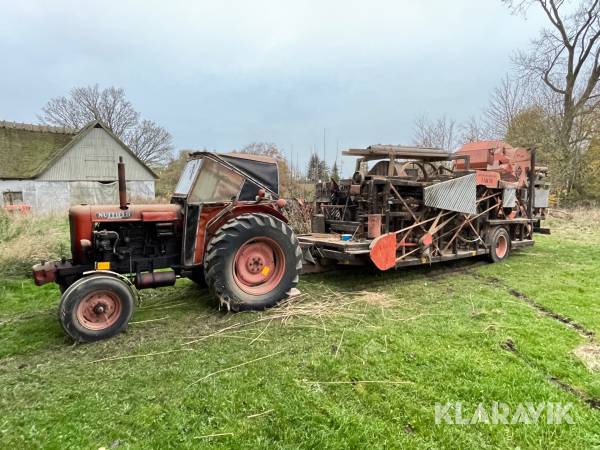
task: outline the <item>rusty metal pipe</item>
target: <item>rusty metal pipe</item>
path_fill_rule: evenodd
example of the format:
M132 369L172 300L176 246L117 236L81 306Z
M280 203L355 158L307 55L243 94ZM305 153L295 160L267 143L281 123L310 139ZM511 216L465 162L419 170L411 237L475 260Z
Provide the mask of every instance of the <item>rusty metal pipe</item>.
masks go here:
M159 288L157 287L173 286L176 281L176 275L174 271L167 271L163 272L150 272L140 273L136 275L135 285L138 289Z
M528 191L527 214L529 219L532 219L533 215L533 211L535 191L535 187L536 175L535 171L536 157L536 147L532 147L530 154L530 163L528 185Z
M118 168L118 181L119 197L119 201L120 209L124 210L128 209L127 198L126 186L125 165L122 157L119 157Z

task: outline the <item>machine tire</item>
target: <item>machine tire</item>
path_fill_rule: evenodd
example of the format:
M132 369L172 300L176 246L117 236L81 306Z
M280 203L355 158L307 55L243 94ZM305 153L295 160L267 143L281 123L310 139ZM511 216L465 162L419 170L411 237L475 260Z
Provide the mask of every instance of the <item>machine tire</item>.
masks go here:
M291 228L282 221L267 214L257 213L241 215L223 225L210 241L205 256L205 276L208 286L218 299L228 310L238 311L247 310L261 310L273 306L288 296L288 291L296 286L302 266L302 252L297 239Z
M490 248L489 259L494 263L502 261L508 257L511 249L511 240L508 231L503 227L491 228L489 235L488 244Z
M59 309L59 320L66 333L77 342L91 342L110 338L125 330L133 313L135 304L134 296L129 286L119 278L103 275L95 275L78 280L64 292Z

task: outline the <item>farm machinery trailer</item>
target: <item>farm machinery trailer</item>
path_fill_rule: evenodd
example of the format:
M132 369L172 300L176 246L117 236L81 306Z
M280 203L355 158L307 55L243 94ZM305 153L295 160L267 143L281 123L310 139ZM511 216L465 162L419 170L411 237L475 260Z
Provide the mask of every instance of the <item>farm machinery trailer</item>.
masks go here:
M300 244L309 250L304 259L311 261L304 271L319 271L332 262L354 265L372 263L381 270L487 254L494 263L507 257L511 249L533 245L533 231L549 232L539 225L545 217L548 200L548 185L545 180L546 168L535 168L535 150L512 147L500 141L479 141L464 145L457 153L449 154L443 150L379 145L345 151L344 155L357 157L356 170L351 179L318 183L316 187L316 202L311 234L299 236ZM340 239L338 234L347 234L346 239Z
M533 244L532 234L544 217L547 199L544 171L535 169L535 152L495 142L470 143L454 155L439 150L393 146L376 146L344 152L359 159L352 179L318 183L311 234L295 236L285 215L286 200L280 198L277 162L269 158L244 154L193 153L186 164L170 204L131 205L127 202L124 163L118 163L119 205L77 205L69 210L72 259L39 263L32 268L36 285L57 282L62 293L58 317L66 333L77 341L93 341L108 338L125 329L132 314L138 289L172 286L182 276L208 287L226 308L234 311L267 308L290 295L302 271L320 271L334 264L373 264L381 270L404 266L487 254L494 261L505 259L512 248Z

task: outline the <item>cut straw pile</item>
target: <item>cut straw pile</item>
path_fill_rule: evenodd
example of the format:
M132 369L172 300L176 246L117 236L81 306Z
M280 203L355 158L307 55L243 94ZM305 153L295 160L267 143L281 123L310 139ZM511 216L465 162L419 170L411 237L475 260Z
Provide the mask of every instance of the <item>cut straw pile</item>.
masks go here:
M335 291L323 285L325 293L312 300L308 300L308 293L297 295L286 300L277 307L267 311L265 315L273 319L277 319L285 323L292 319L304 317L320 320L326 318L344 318L355 319L363 317L367 307L389 308L398 303L382 292L359 291L351 292Z
M275 321L283 325L296 324L303 327L313 327L327 331L326 320L348 320L357 324L364 322L369 308L377 308L383 310L397 304L397 302L381 292L358 291L354 292L337 292L323 286L323 292L327 293L314 296L309 300L309 293L305 293L294 296L280 303L277 307L267 310L254 320L246 321L240 321L222 328L207 335L193 338L181 345L192 345L214 337L235 337L231 335L246 331L257 332L257 328L252 326L267 322L265 326L258 329L259 333L252 338L250 344L260 340L262 336L271 323Z

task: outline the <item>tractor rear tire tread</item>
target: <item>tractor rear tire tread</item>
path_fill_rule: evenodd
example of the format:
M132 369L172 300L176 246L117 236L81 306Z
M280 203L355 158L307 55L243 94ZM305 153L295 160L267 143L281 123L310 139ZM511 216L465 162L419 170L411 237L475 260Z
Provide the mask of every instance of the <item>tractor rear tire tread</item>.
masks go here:
M204 262L206 282L219 301L220 306L232 311L255 310L263 310L276 304L281 300L288 297L288 292L297 285L302 264L302 252L297 238L291 228L282 221L267 214L260 213L242 215L232 219L220 228L208 244ZM272 292L258 296L254 296L245 293L236 288L228 277L228 270L232 272L233 258L242 242L265 234L279 242L286 257L287 262L283 278L279 284Z

